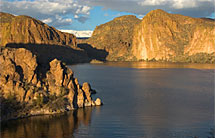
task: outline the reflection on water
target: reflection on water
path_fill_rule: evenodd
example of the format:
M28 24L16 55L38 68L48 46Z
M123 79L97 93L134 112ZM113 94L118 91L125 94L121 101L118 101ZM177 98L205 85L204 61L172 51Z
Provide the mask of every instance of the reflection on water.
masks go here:
M100 107L80 109L63 115L49 116L41 116L12 121L2 125L1 136L4 138L53 138L70 138L74 137L81 138L191 138L195 136L199 138L207 138L210 134L211 128L214 128L214 69L214 65L210 64L197 64L193 65L175 64L149 63L147 66L145 62L133 63L128 62L122 63L109 63L102 64L82 64L71 66L75 73L75 77L79 78L80 84L87 80L98 92L93 98L99 97L103 99L104 105Z
M103 64L96 64L99 65L116 66L121 67L140 68L188 68L205 69L215 69L215 64L206 64L190 63L170 63L154 62L146 62L142 61L144 62L107 62Z
M69 136L70 138L74 137L73 134L76 129L81 125L83 125L88 126L90 122L92 109L91 107L88 108L75 110L68 113L63 114L51 115L38 116L22 119L10 121L7 122L2 124L1 134L1 138L41 138L39 137L48 138L62 138L66 136Z

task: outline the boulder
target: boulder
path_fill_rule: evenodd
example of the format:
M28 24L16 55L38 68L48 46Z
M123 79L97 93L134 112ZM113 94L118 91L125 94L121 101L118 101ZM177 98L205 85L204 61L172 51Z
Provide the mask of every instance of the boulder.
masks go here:
M89 83L85 82L84 82L82 87L82 91L83 90L88 101L91 102L92 98L91 99L91 94L90 90L91 92L91 87Z
M102 102L100 98L97 98L95 102L95 105L98 106L102 105Z

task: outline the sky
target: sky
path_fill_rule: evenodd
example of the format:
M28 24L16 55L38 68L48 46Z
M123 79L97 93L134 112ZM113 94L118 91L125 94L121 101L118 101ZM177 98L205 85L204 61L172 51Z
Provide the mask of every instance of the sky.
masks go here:
M0 11L10 13L16 15L27 15L33 17L42 21L45 23L58 29L85 30L94 30L96 26L100 25L112 20L116 17L124 15L134 15L141 19L149 12L156 9L161 9L167 12L175 14L181 14L186 16L197 17L206 17L215 18L215 0L0 0Z

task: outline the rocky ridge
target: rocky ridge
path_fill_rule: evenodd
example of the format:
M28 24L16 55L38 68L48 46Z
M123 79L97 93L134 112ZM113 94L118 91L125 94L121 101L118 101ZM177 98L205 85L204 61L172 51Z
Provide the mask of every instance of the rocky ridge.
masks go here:
M100 99L92 100L91 94L96 92L91 88L89 83L86 82L82 85L79 83L77 78L74 78L74 72L70 69L60 61L56 59L52 60L49 65L39 64L35 55L34 55L29 51L23 48L0 48L0 88L1 110L1 120L5 120L13 118L23 117L32 115L47 114L51 114L63 112L77 108L88 106L93 106L102 104Z
M72 47L76 47L76 38L73 34L65 33L59 31L53 27L51 27L44 23L31 17L23 15L17 16L12 15L7 13L0 12L0 28L1 32L0 39L0 46L4 46L9 43L14 43L19 44L17 43L32 44L40 44L61 45L66 45Z

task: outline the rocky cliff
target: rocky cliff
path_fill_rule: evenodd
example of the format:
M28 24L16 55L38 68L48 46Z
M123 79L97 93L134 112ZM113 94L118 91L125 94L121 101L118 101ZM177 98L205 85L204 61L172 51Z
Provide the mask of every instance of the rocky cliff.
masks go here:
M51 27L44 23L31 17L22 15L20 16L14 16L10 14L6 13L0 12L0 28L1 32L0 39L0 46L4 46L9 43L14 43L37 44L41 44L62 45L66 45L72 47L76 47L76 38L73 34L65 33L59 31L53 27Z
M127 15L125 16L118 17L113 20L109 22L96 27L92 35L92 37L86 42L89 44L93 47L97 49L103 50L107 52L108 53L108 57L107 55L106 60L115 61L120 61L126 60L130 53L131 47L132 46L133 30L134 26L138 24L140 21L141 20L132 15Z
M194 56L195 54L204 53L210 57L214 55L215 51L215 22L211 20L201 19L197 18L193 18L186 16L168 13L162 10L155 10L150 12L144 17L139 25L135 26L133 38L132 53L134 57L138 60L166 60L173 61L177 60L182 61L190 56Z
M42 114L51 114L63 112L77 108L86 106L90 106L101 105L101 100L97 99L95 102L90 95L95 92L88 83L79 84L78 79L74 77L74 72L70 69L59 60L55 59L48 64L50 65L39 64L35 55L34 55L29 51L23 48L3 48L3 46L0 50L0 82L1 120L5 120L13 118Z
M211 63L215 63L215 21L210 19L204 18L194 18L186 16L175 14L171 14L159 9L149 12L141 21L134 16L124 16L116 18L109 22L99 26L94 30L92 37L85 42L96 48L105 50L107 53L106 60L111 61L138 61L142 60L153 61L157 61L186 62Z

